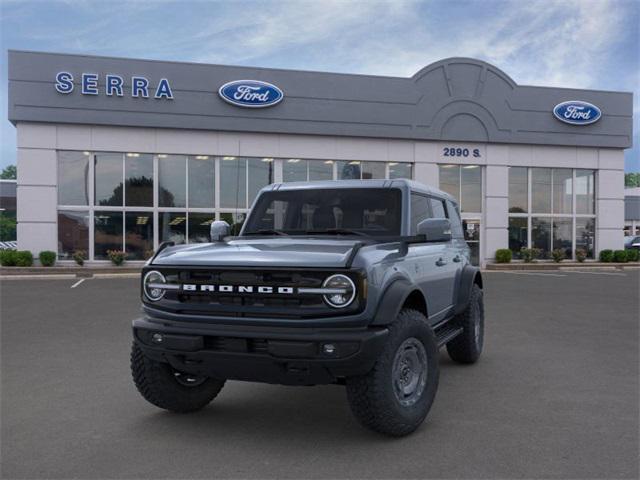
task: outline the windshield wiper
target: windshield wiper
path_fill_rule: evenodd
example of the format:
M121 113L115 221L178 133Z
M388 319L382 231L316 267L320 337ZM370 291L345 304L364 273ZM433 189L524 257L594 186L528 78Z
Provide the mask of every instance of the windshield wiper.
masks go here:
M369 236L368 234L354 230L342 228L332 228L324 230L312 230L304 232L307 234L321 234L342 235L350 235L365 236Z
M261 229L256 231L247 232L243 235L271 235L288 236L288 234L284 232L278 230L270 229Z

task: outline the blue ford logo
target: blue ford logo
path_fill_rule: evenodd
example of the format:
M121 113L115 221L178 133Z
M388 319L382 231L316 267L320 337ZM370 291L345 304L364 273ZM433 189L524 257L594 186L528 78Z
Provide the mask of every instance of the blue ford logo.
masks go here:
M279 88L272 84L255 80L237 80L225 84L220 87L219 92L220 97L227 102L240 107L259 108L272 106L280 102L284 96L283 92Z
M584 125L591 124L599 120L602 114L600 109L596 106L590 103L582 101L567 101L559 104L554 107L553 112L556 118L563 122L574 125Z

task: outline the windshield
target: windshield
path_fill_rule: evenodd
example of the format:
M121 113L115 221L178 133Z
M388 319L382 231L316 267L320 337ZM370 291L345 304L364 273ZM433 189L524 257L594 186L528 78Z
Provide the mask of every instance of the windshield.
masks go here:
M378 188L345 189L315 189L266 192L260 196L245 225L242 235L311 235L315 234L344 235L392 236L400 235L401 216L401 194L400 189Z

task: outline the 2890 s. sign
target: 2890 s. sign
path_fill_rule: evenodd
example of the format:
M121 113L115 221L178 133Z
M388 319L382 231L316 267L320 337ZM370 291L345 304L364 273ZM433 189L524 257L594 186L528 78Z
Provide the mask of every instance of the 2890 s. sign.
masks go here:
M601 115L601 110L596 106L590 103L582 101L573 100L563 102L555 106L553 110L553 113L557 119L565 123L576 125L586 125L594 123L600 119Z
M280 102L284 97L282 90L276 86L266 82L255 80L236 80L225 84L220 87L218 92L221 98L225 101L236 106L250 108L261 108L273 106Z

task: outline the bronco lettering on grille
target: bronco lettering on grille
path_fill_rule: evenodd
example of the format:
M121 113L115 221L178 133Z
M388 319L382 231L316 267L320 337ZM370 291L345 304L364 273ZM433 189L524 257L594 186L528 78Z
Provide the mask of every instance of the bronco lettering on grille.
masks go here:
M230 293L249 293L272 294L294 294L294 287L274 286L269 286L223 285L201 284L182 284L182 290L186 292L207 292Z

